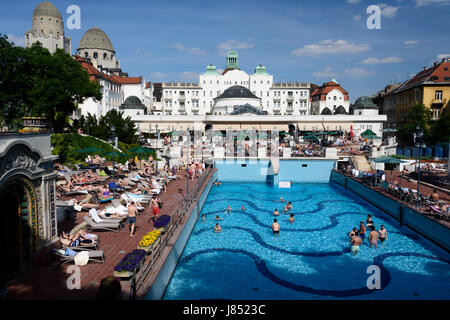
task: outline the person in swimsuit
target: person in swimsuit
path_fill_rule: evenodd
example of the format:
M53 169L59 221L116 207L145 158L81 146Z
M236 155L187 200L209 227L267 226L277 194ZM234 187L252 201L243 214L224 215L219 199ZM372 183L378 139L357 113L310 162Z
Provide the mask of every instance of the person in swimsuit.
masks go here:
M352 245L351 250L352 254L355 255L358 253L360 245L362 244L362 241L360 237L359 237L356 232L355 236L350 240L350 241Z
M358 234L358 231L356 227L355 226L352 230L352 231L349 232L348 237L351 239L356 235Z
M152 221L155 221L159 213L159 206L156 195L154 195L151 200L152 213L153 213Z
M215 220L219 221L222 220L224 219L222 218L220 218L219 215L216 215Z
M279 214L278 210L276 208L273 213L274 216L278 216Z
M369 245L371 248L373 244L376 250L377 247L378 234L375 230L375 227L372 226L371 228L371 232L369 234Z
M366 227L368 228L374 226L374 223L373 222L370 214L368 214L368 216L366 220Z
M290 215L289 222L292 223L294 222L294 215L291 213Z
M378 230L379 238L380 241L382 245L384 245L384 241L387 240L387 231L384 226L385 225L381 225L380 230Z
M365 228L364 223L362 220L360 223L359 235L363 241L365 239L366 227Z
M274 221L272 225L273 234L279 236L280 226L278 223L276 218L274 218Z
M202 214L202 220L203 222L206 221L206 215L204 214Z
M232 209L229 204L226 210L228 212L226 213L231 213Z
M136 217L137 209L134 203L130 202L129 201L128 210L128 221L130 224L130 237L133 237L134 235L135 226L136 222Z
M217 233L221 232L222 230L222 229L219 224L220 223L216 223L216 226L214 228L214 232Z
M241 208L244 212L246 209L244 205L243 204Z

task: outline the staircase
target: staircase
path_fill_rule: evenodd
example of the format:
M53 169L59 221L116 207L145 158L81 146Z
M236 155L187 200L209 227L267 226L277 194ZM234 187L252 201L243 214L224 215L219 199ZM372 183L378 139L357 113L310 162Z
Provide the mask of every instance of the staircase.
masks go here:
M355 155L351 157L352 162L354 166L357 170L365 172L373 170L367 160L366 156L360 155Z

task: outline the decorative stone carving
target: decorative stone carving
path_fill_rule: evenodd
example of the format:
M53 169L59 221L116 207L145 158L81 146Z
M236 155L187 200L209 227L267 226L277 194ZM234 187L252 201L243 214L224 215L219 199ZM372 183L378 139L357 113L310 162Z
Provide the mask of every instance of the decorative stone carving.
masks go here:
M35 155L22 147L18 146L13 148L1 161L0 166L0 175L8 171L16 169L26 169L32 172L37 169L36 155Z

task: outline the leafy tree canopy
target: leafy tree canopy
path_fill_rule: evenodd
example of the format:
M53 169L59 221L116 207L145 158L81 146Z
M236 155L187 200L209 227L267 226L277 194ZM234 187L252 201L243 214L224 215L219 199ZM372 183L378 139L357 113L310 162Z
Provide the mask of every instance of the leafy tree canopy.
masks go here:
M55 132L61 132L68 124L68 117L76 108L78 103L82 103L86 99L91 97L98 100L102 99L100 84L90 81L88 73L83 69L79 63L61 49L57 49L53 55L38 42L27 48L18 47L8 41L6 36L0 35L0 120L13 129L18 129L22 116L45 116Z

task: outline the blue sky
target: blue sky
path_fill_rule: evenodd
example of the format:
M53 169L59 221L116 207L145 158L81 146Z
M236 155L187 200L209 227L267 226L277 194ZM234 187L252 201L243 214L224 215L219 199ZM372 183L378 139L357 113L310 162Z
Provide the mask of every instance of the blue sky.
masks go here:
M321 84L335 77L349 93L351 102L362 95L370 95L383 88L386 84L405 80L444 55L450 55L450 0L380 0L288 1L196 0L192 1L96 0L52 0L53 4L59 9L66 23L69 14L65 12L69 5L76 4L81 8L81 30L64 30L72 39L72 49L74 53L83 34L90 28L96 26L105 31L111 40L121 62L122 69L132 76L144 76L147 81L198 81L198 74L204 72L206 66L211 63L221 70L225 67L225 52L229 49L238 50L240 67L250 74L259 63L265 65L269 74L274 74L274 81L295 81ZM0 1L0 33L8 35L18 44L23 44L24 31L31 29L32 12L40 1L17 0L10 2ZM366 8L370 5L378 5L381 10L381 30L369 30L366 25L367 15Z

